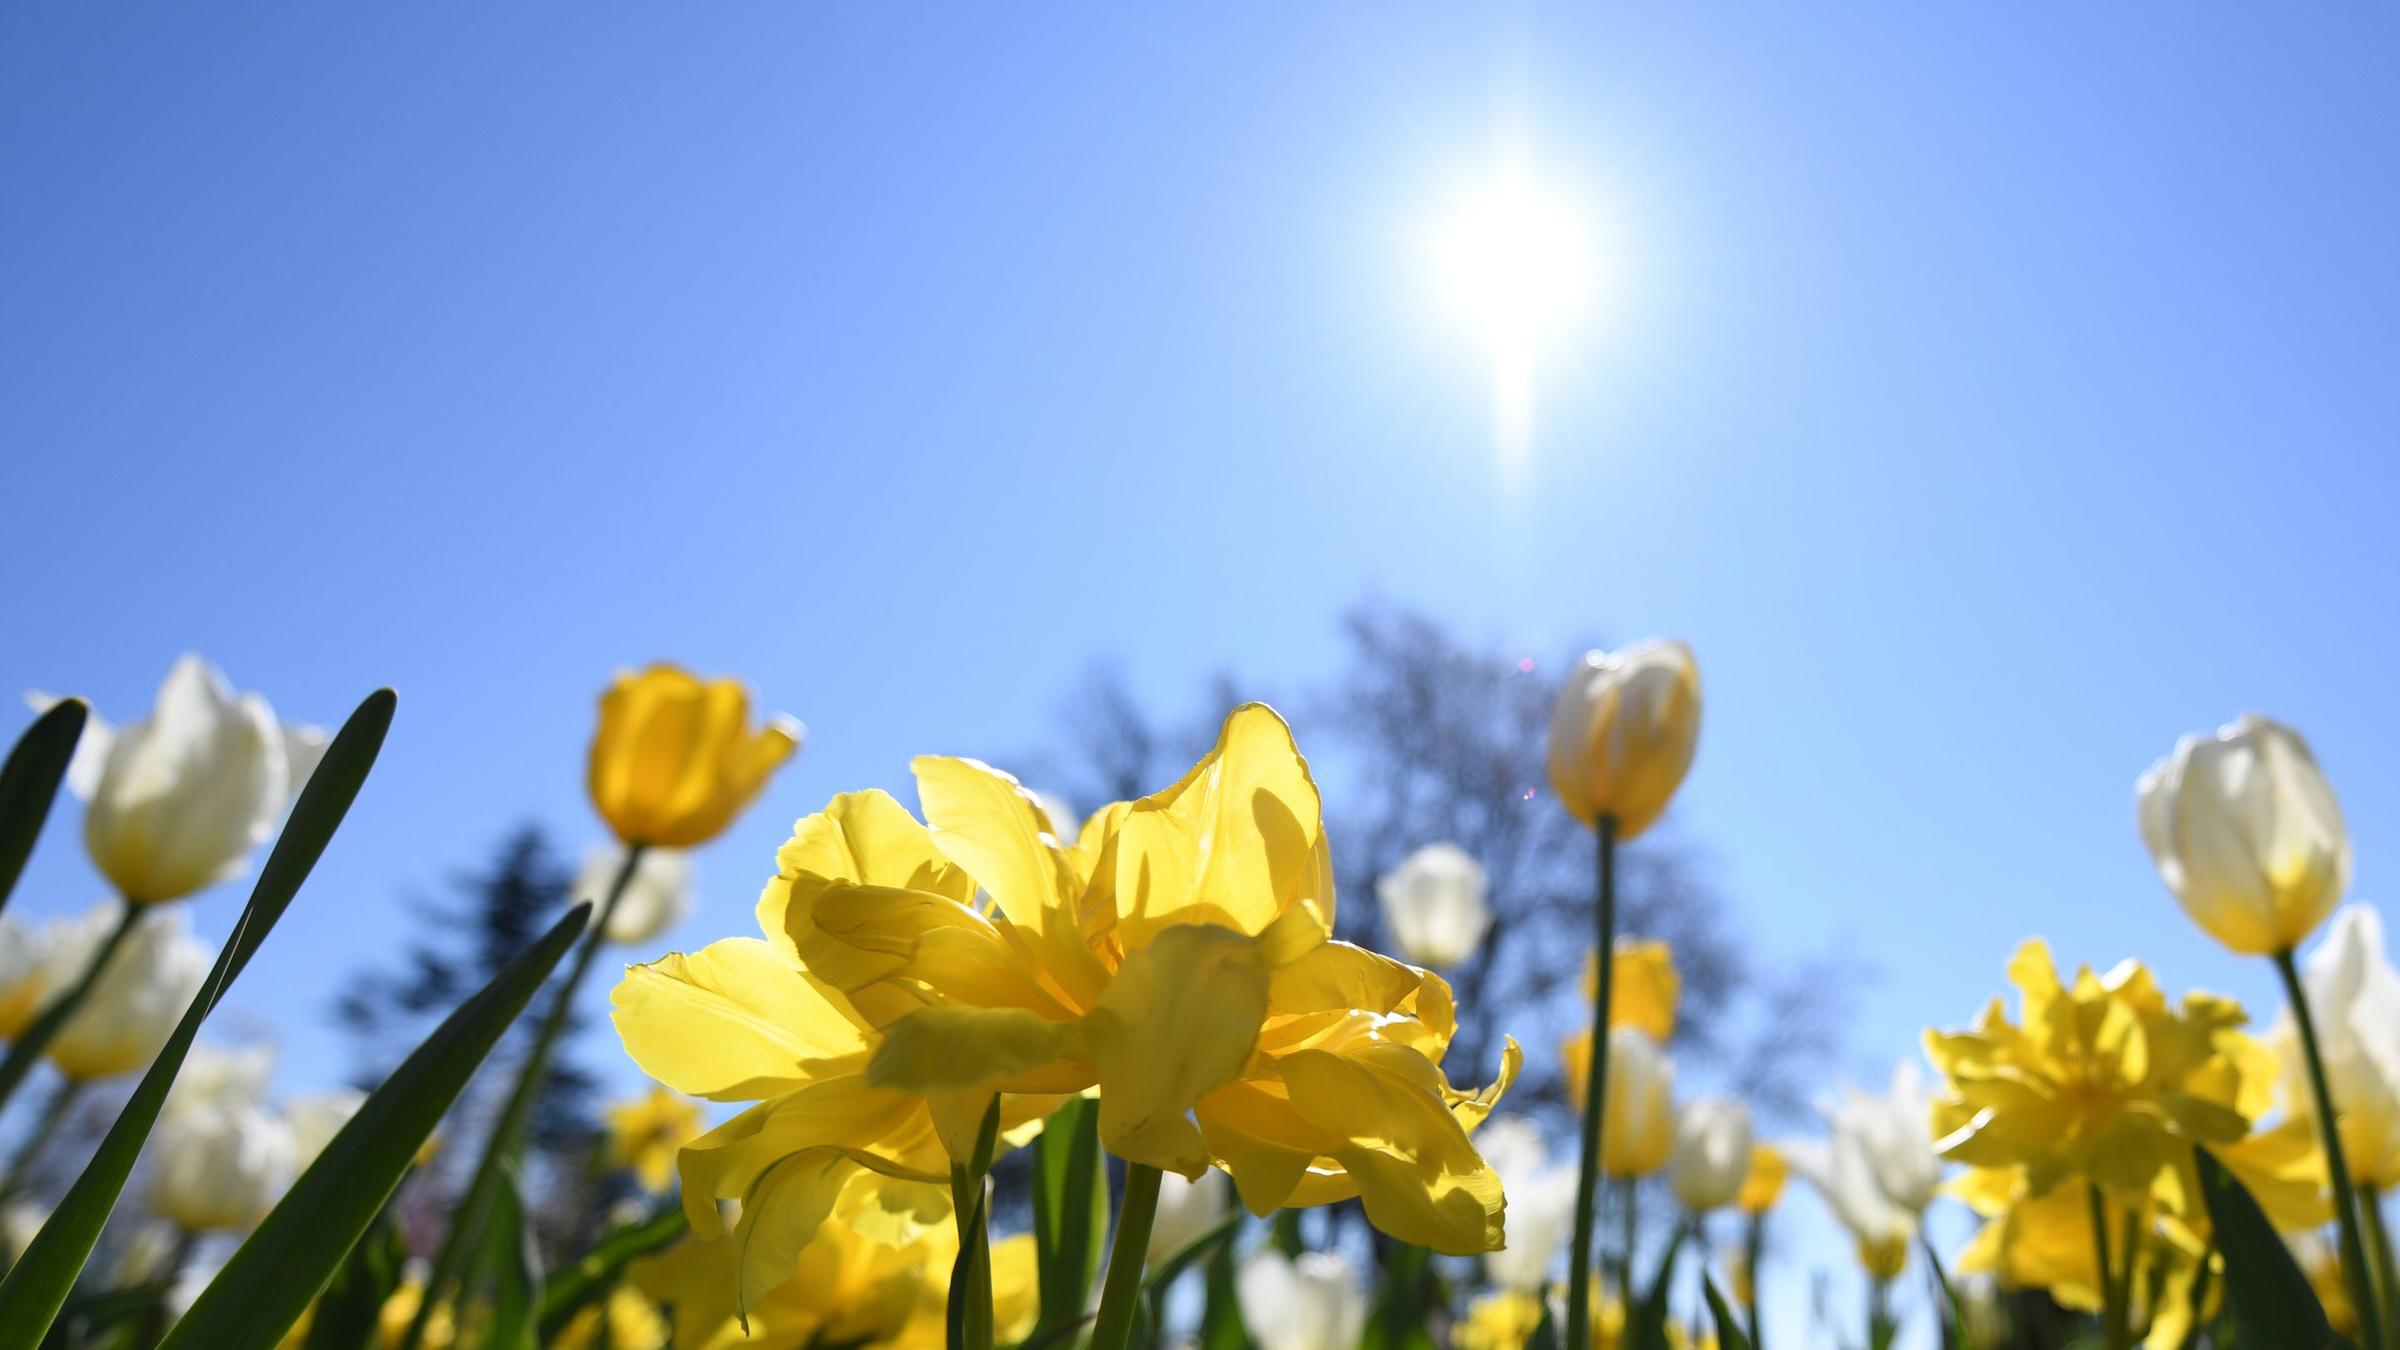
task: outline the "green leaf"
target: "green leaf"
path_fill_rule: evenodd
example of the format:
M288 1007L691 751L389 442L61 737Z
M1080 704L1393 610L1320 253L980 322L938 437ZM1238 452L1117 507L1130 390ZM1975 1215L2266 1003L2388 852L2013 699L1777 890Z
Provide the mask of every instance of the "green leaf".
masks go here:
M314 1306L303 1350L353 1350L376 1343L381 1309L388 1298L399 1288L407 1256L406 1244L388 1205L377 1216L369 1233L353 1247Z
M2242 1345L2274 1345L2306 1350L2349 1345L2332 1331L2324 1311L2292 1255L2248 1191L2204 1147L2196 1150L2202 1193L2224 1263L2226 1291Z
M551 1340L578 1311L601 1300L621 1277L626 1266L634 1260L664 1249L688 1232L688 1222L680 1204L670 1204L653 1217L612 1230L575 1263L551 1276L543 1287L539 1326L543 1342Z
M1253 1345L1242 1315L1232 1245L1228 1242L1216 1247L1208 1261L1203 1314L1196 1350L1252 1350Z
M970 1159L964 1165L954 1165L952 1176L953 1203L960 1239L946 1301L946 1331L948 1350L991 1350L994 1334L987 1209L990 1189L987 1180L997 1143L1000 1098L993 1094L982 1118Z
M1094 1285L1100 1271L1111 1209L1105 1163L1098 1136L1098 1102L1078 1096L1051 1115L1033 1146L1033 1221L1038 1254L1040 1310L1036 1333L1074 1323L1088 1313Z
M1672 1277L1676 1261L1688 1235L1688 1227L1678 1224L1629 1328L1629 1344L1636 1350L1670 1350L1667 1328Z
M1435 1350L1427 1326L1428 1305L1433 1301L1434 1276L1430 1270L1430 1250L1405 1243L1393 1249L1386 1258L1380 1282L1380 1293L1361 1338L1361 1350Z
M1214 1253L1219 1247L1228 1245L1247 1215L1236 1203L1215 1223L1160 1260L1145 1273L1143 1287L1160 1293L1189 1267Z
M391 721L397 698L386 688L368 696L341 729L302 792L216 965L84 1170L0 1286L0 1350L36 1350L66 1301L127 1179L203 1021L245 967L288 906L327 845L371 769ZM356 1237L355 1228L325 1257L327 1274ZM321 1275L304 1292L311 1296L324 1279Z
M483 1343L492 1350L536 1350L534 1337L542 1279L540 1262L515 1163L503 1162L490 1219L484 1229L480 1265L490 1273L494 1294L488 1327L484 1328ZM482 1282L471 1277L466 1288L480 1287Z
M578 904L439 1026L366 1101L225 1265L167 1338L170 1350L236 1350L240 1347L271 1347L298 1318L385 1204L452 1102L589 922L591 905Z
M1752 1350L1752 1344L1746 1332L1744 1322L1733 1313L1709 1274L1704 1269L1702 1277L1704 1295L1715 1326L1719 1350Z
M4 907L39 835L89 715L89 705L77 698L60 700L38 717L17 740L0 771L0 909Z
M1945 1350L1974 1350L1961 1299L1948 1275L1929 1234L1920 1230L1920 1243L1942 1298L1940 1313L1941 1342Z
M1540 1318L1527 1340L1524 1350L1558 1350L1561 1344L1559 1328L1549 1299L1543 1298ZM1730 1350L1727 1346L1719 1350Z

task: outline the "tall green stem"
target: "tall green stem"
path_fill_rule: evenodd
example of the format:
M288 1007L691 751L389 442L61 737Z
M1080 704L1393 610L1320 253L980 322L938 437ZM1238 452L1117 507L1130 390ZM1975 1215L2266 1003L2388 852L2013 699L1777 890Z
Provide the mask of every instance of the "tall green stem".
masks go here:
M1759 1282L1759 1265L1763 1249L1764 1213L1750 1213L1747 1218L1742 1256L1745 1281L1748 1293L1744 1315L1752 1348L1761 1345L1759 1333L1761 1293Z
M52 1092L34 1126L14 1156L5 1178L0 1180L0 1199L5 1199L17 1193L88 1084L79 1079L62 1079Z
M399 1350L419 1350L434 1313L460 1277L476 1235L496 1198L505 1168L515 1158L541 1090L549 1058L573 1011L573 998L605 939L608 924L647 848L638 844L629 846L603 902L560 985L522 1065L510 1097L487 1140L468 1189L452 1214L452 1221L428 1277L418 1309L401 1340Z
M2105 1195L2098 1183L2087 1183L2090 1222L2096 1267L2096 1282L2102 1297L2101 1319L2103 1344L2110 1350L2125 1350L2127 1343L2127 1318L2120 1297L2120 1287L2112 1257ZM2131 1252L2124 1254L2130 1263Z
M0 1059L0 1107L2 1111L50 1044L90 994L108 963L131 933L142 913L142 907L127 902L117 925L108 933L75 984L62 995L48 1004Z
M1140 1280L1156 1212L1162 1177L1159 1168L1128 1162L1121 1206L1089 1350L1125 1350L1139 1301Z
M1612 995L1615 912L1614 878L1617 823L1613 816L1603 815L1597 820L1596 985L1586 1091L1583 1110L1575 1218L1570 1255L1570 1279L1566 1325L1566 1350L1590 1350L1593 1259L1607 1074L1609 1013Z
M2332 1100L2314 1020L2290 950L2273 956L2299 1031L2311 1087L2320 1143L2324 1154L2339 1221L2342 1263L2364 1346L2379 1347L2386 1345L2377 1303L2377 1286L2365 1253L2358 1203L2340 1141L2336 1108Z
M2382 1198L2379 1188L2373 1185L2360 1185L2359 1190L2360 1212L2365 1225L2365 1234L2374 1271L2374 1279L2382 1297L2381 1310L2387 1326L2400 1308L2400 1269L2396 1269L2389 1235L2382 1209Z

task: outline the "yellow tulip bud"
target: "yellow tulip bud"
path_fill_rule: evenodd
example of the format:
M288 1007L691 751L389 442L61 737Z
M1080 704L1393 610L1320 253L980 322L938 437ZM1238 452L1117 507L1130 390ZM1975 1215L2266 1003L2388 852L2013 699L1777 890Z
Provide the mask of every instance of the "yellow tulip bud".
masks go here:
M2137 814L2141 833L2162 878L2193 920L2230 950L2252 956L2289 952L2318 927L2338 902L2349 881L2352 851L2336 799L2304 740L2294 730L2259 716L2246 716L2209 737L2187 736L2137 783Z
M798 748L803 731L795 720L779 716L759 731L749 728L749 694L737 680L704 681L679 668L661 663L639 673L621 675L601 700L600 722L589 755L588 788L596 809L623 843L687 849L719 835L763 786L768 776Z
M1748 1174L1743 1183L1735 1205L1749 1214L1761 1214L1771 1209L1778 1200L1788 1175L1788 1163L1780 1151L1768 1144L1756 1144L1752 1149Z
M1554 711L1548 741L1549 772L1554 791L1573 816L1591 825L1604 816L1614 819L1619 839L1630 839L1649 827L1663 812L1690 768L1700 727L1700 690L1697 669L1689 648L1681 643L1652 640L1614 653L1591 652L1568 678Z
M1662 941L1619 938L1614 947L1612 963L1609 1026L1630 1026L1644 1032L1662 1046L1672 1039L1681 980L1669 945ZM1581 982L1586 1001L1597 998L1597 957L1588 954Z

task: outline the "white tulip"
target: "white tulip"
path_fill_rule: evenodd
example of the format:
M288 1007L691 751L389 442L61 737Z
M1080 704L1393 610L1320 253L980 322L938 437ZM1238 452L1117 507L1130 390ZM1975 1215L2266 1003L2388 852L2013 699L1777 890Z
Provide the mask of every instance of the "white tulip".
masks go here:
M1303 1252L1295 1262L1269 1247L1246 1257L1236 1277L1242 1317L1253 1341L1263 1350L1355 1350L1369 1313L1369 1296L1350 1260L1334 1252Z
M1229 1180L1224 1173L1212 1168L1193 1181L1171 1172L1163 1175L1154 1222L1147 1247L1147 1264L1154 1266L1203 1234L1223 1217L1230 1203Z
M2336 911L2323 941L2302 965L2302 987L2314 1020L2346 1162L2356 1182L2381 1189L2400 1183L2400 976L2386 956L2380 914L2369 905L2351 904ZM2268 1037L2283 1062L2285 1098L2294 1110L2314 1115L2313 1100L2295 1024L2287 1007Z
M48 950L55 936L51 928L26 925L12 916L0 915L0 1038L15 1039L36 1018L48 997Z
M195 1043L171 1086L163 1111L169 1113L215 1110L237 1105L262 1105L275 1063L275 1051L266 1045L254 1045L230 1051L205 1043Z
M1488 1120L1473 1138L1477 1149L1500 1178L1506 1200L1504 1248L1483 1256L1485 1275L1502 1288L1537 1292L1547 1286L1554 1263L1566 1245L1573 1221L1576 1169L1572 1162L1552 1163L1538 1126L1523 1116L1500 1116Z
M2312 932L2339 901L2351 877L2351 847L2333 791L2298 732L2252 714L2221 729L2212 737L2187 736L2137 782L2137 820L2161 877L2194 921L2229 949L2252 956L2288 953Z
M1880 1278L1892 1278L1905 1261L1907 1247L1923 1212L1940 1189L1941 1163L1930 1144L1930 1107L1917 1066L1905 1060L1896 1067L1888 1094L1879 1098L1853 1088L1837 1104L1824 1107L1832 1132L1826 1141L1792 1143L1785 1148L1793 1170L1817 1187L1836 1217L1856 1238L1862 1262Z
M87 998L65 1022L45 1053L68 1078L86 1082L144 1068L171 1036L213 965L210 949L190 934L185 910L173 907L144 913L96 979ZM104 905L82 917L59 924L48 958L51 986L63 990L77 982L121 917L114 905Z
M1452 843L1434 843L1418 849L1377 882L1377 895L1391 934L1402 955L1412 963L1431 968L1451 968L1472 956L1491 925L1484 870L1474 858Z
M1603 1124L1601 1167L1607 1175L1621 1178L1647 1176L1668 1164L1675 1140L1672 1061L1644 1031L1630 1025L1610 1028Z
M305 1170L350 1120L365 1101L366 1094L356 1089L337 1088L295 1099L286 1105L284 1115L293 1136L295 1169Z
M151 1200L153 1209L188 1232L246 1229L260 1219L290 1185L295 1172L296 1151L292 1129L280 1116L257 1104L229 1103L218 1107L190 1110L162 1118L153 1137L156 1156Z
M1669 1164L1669 1187L1681 1203L1693 1213L1705 1213L1734 1202L1749 1172L1752 1136L1750 1113L1741 1101L1725 1099L1699 1099L1685 1105L1678 1114L1675 1141Z
M323 731L281 725L264 698L254 693L237 696L222 674L195 655L179 658L161 685L151 717L115 730L95 714L87 722L68 775L69 788L87 800L84 839L93 860L123 898L136 904L173 900L237 876L323 752ZM39 710L56 700L38 693L27 698Z
M686 917L694 904L695 867L688 851L654 847L645 850L609 919L604 936L611 942L627 945L645 944ZM603 902L622 864L625 850L615 845L592 849L573 892L576 899Z
M1547 759L1552 786L1564 808L1588 825L1605 816L1614 820L1620 840L1636 837L1662 815L1689 770L1696 748L1701 712L1699 677L1691 650L1681 642L1650 640L1611 653L1589 652L1563 683L1548 732Z

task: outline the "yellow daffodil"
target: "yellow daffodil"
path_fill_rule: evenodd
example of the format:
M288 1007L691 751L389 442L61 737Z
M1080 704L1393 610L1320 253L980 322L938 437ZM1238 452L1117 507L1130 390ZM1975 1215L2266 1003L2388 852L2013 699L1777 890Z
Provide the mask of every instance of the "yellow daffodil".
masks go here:
M1652 640L1612 653L1590 652L1567 679L1554 710L1548 738L1548 774L1560 801L1575 818L1591 825L1604 815L1615 821L1618 839L1632 839L1661 816L1691 766L1699 731L1701 704L1697 668L1689 648L1681 643Z
M664 1087L654 1087L642 1096L611 1105L606 1112L608 1129L607 1156L609 1166L630 1171L644 1188L653 1192L664 1191L673 1175L679 1150L702 1134L702 1112L697 1103Z
M2097 1313L2103 1304L2089 1191L2066 1186L2037 1197L2027 1190L2022 1169L1969 1169L1948 1188L1987 1221L1954 1262L1960 1276L1989 1275L2003 1288L2044 1290L2063 1307ZM2220 1270L2205 1284L2207 1306L2193 1307L2203 1262L2213 1258L2205 1216L2179 1213L2180 1186L2163 1184L2143 1195L2104 1195L2102 1212L2110 1235L2112 1265L2127 1260L2124 1237L2131 1219L2138 1236L2131 1249L2135 1266L2129 1285L2128 1324L2155 1350L2178 1350L2195 1324L2208 1319L2222 1282Z
M1223 1165L1254 1213L1360 1196L1372 1223L1403 1240L1462 1255L1500 1244L1501 1186L1468 1140L1521 1059L1511 1042L1500 1082L1480 1094L1453 1090L1438 1067L1455 1027L1449 988L1439 977L1328 937L1335 902L1317 789L1281 718L1253 704L1228 716L1215 747L1178 783L1159 794L1098 811L1073 843L1056 837L1036 798L1006 775L972 760L926 757L914 765L925 825L881 793L848 794L798 826L760 903L761 925L881 1035L865 1074L871 1087L979 1103L986 1092L1053 1094L1100 1088L1100 1136L1119 1157L1189 1176Z
M1752 1146L1748 1173L1743 1182L1735 1203L1738 1208L1749 1214L1763 1214L1774 1207L1788 1178L1789 1164L1782 1152L1772 1145L1761 1143Z
M2247 1018L2237 1003L2197 992L2170 1008L2147 969L2128 961L2102 977L2083 967L2071 985L2061 984L2047 947L2037 939L2022 946L2008 966L2022 999L2022 1025L2009 1022L2003 1001L1995 998L1969 1030L1926 1033L1927 1052L1949 1087L1935 1102L1933 1128L1942 1156L1977 1167L2024 1167L2030 1192L2041 1195L2068 1179L2087 1179L2109 1190L2144 1191L2194 1143L2229 1146L2250 1134L2242 1096L2245 1079L2256 1078L2252 1100L2261 1111L2272 1088L2272 1067L2244 1072L2270 1058L2260 1045L2236 1030Z
M673 665L659 664L641 672L623 674L602 697L599 726L588 754L588 790L596 809L623 843L687 849L721 833L800 743L799 723L780 716L756 731L749 726L750 700L744 685L732 680L705 681Z

